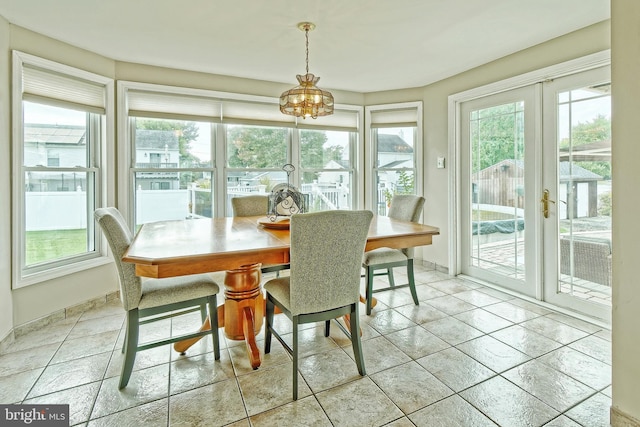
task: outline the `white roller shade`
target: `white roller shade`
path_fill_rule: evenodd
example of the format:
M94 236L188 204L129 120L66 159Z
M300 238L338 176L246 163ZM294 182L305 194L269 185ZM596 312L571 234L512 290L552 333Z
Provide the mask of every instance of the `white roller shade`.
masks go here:
M253 99L245 95L236 95L229 93L216 93L209 96L205 93L201 95L196 93L182 94L169 91L155 91L151 88L130 88L126 91L128 114L130 116L217 122L236 124L259 125L349 131L358 131L361 108L344 108L336 107L334 114L314 119L304 119L282 114L279 109L278 100L265 97Z
M185 119L198 121L202 120L219 122L221 118L222 106L222 102L217 99L206 97L147 91L137 90L129 90L127 98L128 103L129 115L134 116L154 117L161 118L179 117Z
M53 104L69 105L78 107L89 108L96 112L104 114L106 101L105 85L80 78L61 74L29 65L31 64L24 63L22 68L23 72L22 78L23 82L23 99L28 101L45 102Z
M419 109L416 105L415 107L389 109L371 110L370 113L370 128L395 127L416 126L419 120L418 113Z

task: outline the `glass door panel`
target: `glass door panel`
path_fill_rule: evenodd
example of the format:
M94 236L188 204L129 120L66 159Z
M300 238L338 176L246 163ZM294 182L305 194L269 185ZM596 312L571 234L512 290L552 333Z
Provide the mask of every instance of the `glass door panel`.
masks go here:
M464 103L462 107L462 170L464 174L462 189L465 205L462 209L463 217L462 272L532 295L535 294L535 268L528 272L529 266L536 265L534 260L535 252L527 241L531 239L535 240L533 220L530 227L531 204L525 197L527 187L533 187L533 180L527 181L527 172L533 169L533 152L525 146L534 143L534 129L531 113L534 109L534 88L524 88Z
M611 298L611 267L612 263L611 226L612 193L611 168L611 113L610 78L607 68L594 70L555 80L545 86L545 104L555 117L548 117L555 122L555 129L549 128L544 148L545 152L556 152L555 159L547 168L556 173L545 173L545 188L550 187L550 200L556 201L555 208L556 216L545 219L545 252L550 253L545 272L545 300L594 316L606 319L610 316Z

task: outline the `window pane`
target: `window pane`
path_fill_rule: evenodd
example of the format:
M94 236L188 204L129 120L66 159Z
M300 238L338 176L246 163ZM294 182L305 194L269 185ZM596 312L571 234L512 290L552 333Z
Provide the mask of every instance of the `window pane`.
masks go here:
M25 263L27 267L36 264L53 261L81 254L94 249L87 243L93 240L87 237L87 194L86 190L87 182L93 182L93 174L80 172L30 172L25 173L26 190L25 195ZM46 215L41 214L46 211Z
M212 163L211 156L211 124L202 122L141 118L135 118L135 162L137 168L188 168L211 167Z
M414 172L410 170L403 170L399 171L395 170L388 170L384 171L379 171L377 175L378 193L377 191L378 215L386 215L393 195L398 194L415 194L414 176Z
M380 168L409 168L413 169L415 164L414 159L414 154L415 128L411 127L402 127L398 128L380 128L376 130L377 134L377 145L376 149L377 155L377 166Z
M379 215L386 215L393 194L415 194L415 157L414 148L416 127L391 127L374 129L374 141L376 141L377 168L375 172L376 188L373 205Z
M349 132L329 131L319 131L301 130L300 135L301 167L304 169L342 169L350 167Z
M87 119L88 113L80 111L34 103L24 101L23 105L24 117L24 166L66 167L87 166Z
M149 222L167 220L203 217L212 217L213 208L212 191L212 174L208 172L168 172L161 171L157 172L135 172L136 225L140 225Z
M284 128L235 125L227 125L227 165L231 168L266 169L264 168L281 169L283 165L287 163L288 133L288 129Z
M320 211L325 210L352 209L352 172L353 168L350 158L350 143L351 133L343 131L329 131L301 130L300 135L301 151L301 191L309 195L309 202L308 211Z

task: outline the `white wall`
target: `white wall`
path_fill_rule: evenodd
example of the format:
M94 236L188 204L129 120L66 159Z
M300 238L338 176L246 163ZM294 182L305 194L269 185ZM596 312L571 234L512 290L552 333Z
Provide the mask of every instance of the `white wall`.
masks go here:
M13 309L11 287L10 206L10 122L10 64L8 51L10 31L8 22L0 16L0 154L0 255L0 304L0 340L4 339L13 327Z
M613 310L612 315L613 359L613 401L612 426L640 426L640 275L637 269L640 237L640 193L638 167L640 160L640 57L640 3L636 0L612 0L612 115L613 119L612 138L615 143L612 150L614 207L613 212L613 247L615 254L613 261ZM617 416L619 412L635 418L635 424L624 424Z

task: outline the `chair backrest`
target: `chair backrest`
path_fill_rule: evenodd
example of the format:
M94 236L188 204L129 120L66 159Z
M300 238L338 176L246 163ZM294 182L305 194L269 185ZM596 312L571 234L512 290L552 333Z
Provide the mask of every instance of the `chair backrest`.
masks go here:
M290 307L292 315L319 312L359 302L361 265L368 233L373 214L369 210L355 211L338 210L292 215L290 221Z
M135 273L135 265L131 263L125 263L121 261L122 257L132 242L133 236L120 212L113 207L95 209L94 216L96 221L101 228L113 254L119 277L121 298L124 309L128 311L138 307L141 297L141 279Z
M414 222L418 222L422 213L425 201L425 197L414 195L394 195L391 201L388 216L391 218L404 221ZM401 251L409 258L413 258L414 250L413 248L406 248Z
M267 195L248 195L250 196L234 197L231 200L233 211L233 216L237 217L256 216L260 215L264 216L267 215L268 207L268 201L269 199Z

